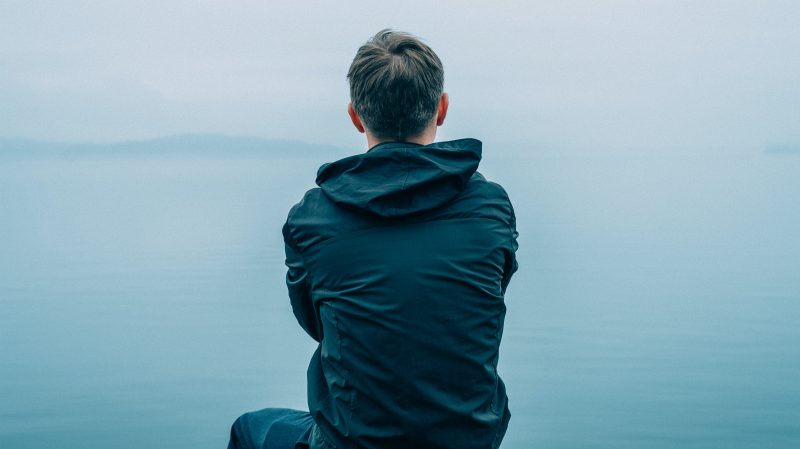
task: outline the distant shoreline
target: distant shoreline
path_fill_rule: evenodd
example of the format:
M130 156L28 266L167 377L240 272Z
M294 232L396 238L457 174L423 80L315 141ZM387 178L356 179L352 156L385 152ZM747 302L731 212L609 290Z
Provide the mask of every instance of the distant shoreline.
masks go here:
M226 157L284 157L295 158L323 156L330 158L348 154L348 149L334 146L297 141L211 134L180 134L151 139L104 143L82 142L53 142L19 138L0 138L0 157L49 158L102 157L165 156Z

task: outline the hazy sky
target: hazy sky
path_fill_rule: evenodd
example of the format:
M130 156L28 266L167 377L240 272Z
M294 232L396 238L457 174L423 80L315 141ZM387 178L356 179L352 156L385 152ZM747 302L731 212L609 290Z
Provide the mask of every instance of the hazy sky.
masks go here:
M493 143L519 143L555 147L675 147L761 149L768 143L799 145L800 137L800 1L715 1L385 2L308 2L145 0L123 2L0 0L0 135L51 140L125 140L196 131L293 139L348 145L361 143L344 114L348 96L345 72L358 46L384 26L410 31L424 38L438 53L445 64L446 90L451 94L451 112L439 138L476 137Z

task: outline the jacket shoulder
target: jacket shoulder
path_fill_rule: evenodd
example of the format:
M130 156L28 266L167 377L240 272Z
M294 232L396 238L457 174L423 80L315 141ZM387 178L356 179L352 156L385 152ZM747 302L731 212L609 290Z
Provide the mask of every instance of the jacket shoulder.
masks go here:
M515 221L514 212L509 196L504 187L497 183L486 179L481 173L475 172L467 183L463 192L454 204L450 208L462 216L471 215L499 220L509 225L513 225Z
M282 230L286 244L292 245L294 249L301 251L320 242L336 236L344 232L362 227L373 225L374 218L337 205L317 186L307 191L301 200L290 209L285 223Z
M507 200L509 199L506 189L500 184L496 182L489 180L481 173L476 171L472 176L468 183L475 184L479 188L483 189Z
M306 191L301 200L290 208L285 222L282 228L282 232L285 243L297 248L295 232L299 225L310 216L309 209L313 210L324 195L319 187L315 187Z

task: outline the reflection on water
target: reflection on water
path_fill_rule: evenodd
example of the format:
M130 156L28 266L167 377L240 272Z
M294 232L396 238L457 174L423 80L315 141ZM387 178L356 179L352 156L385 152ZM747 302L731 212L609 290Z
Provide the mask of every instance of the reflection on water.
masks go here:
M505 185L515 204L520 234L520 269L508 290L508 315L499 368L508 385L512 418L504 449L547 448L799 447L800 443L800 327L800 156L763 155L705 158L682 156L535 156L512 160L493 160L489 151L482 172ZM319 160L134 157L103 158L96 155L86 159L2 160L0 171L0 398L0 447L142 448L147 447L224 448L230 423L241 412L266 406L305 407L305 366L315 346L294 322L285 293L281 226L289 208L311 184Z

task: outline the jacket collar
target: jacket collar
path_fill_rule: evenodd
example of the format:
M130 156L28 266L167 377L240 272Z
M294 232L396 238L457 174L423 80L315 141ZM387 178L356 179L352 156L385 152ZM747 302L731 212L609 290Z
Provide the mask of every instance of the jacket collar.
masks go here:
M368 153L378 149L387 149L409 147L421 147L425 145L423 145L411 142L397 141L386 141L377 144L367 150Z

